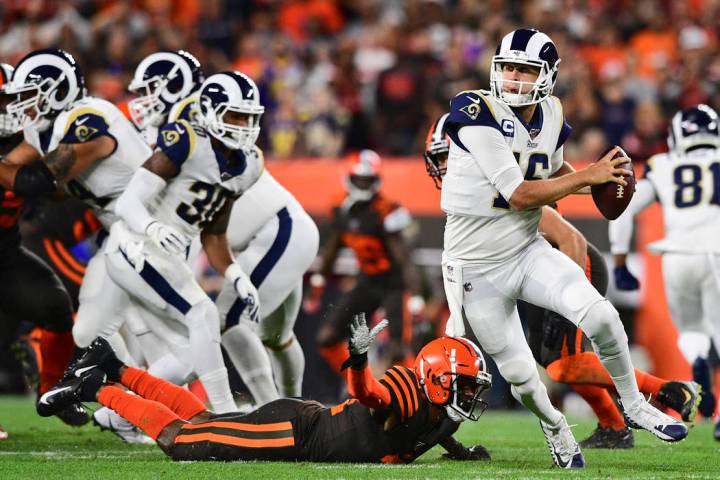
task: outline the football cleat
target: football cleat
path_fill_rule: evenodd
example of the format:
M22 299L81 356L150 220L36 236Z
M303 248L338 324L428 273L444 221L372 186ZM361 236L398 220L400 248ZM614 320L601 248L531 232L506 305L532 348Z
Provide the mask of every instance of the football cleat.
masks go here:
M584 448L609 449L629 449L634 448L634 435L632 430L626 427L620 430L614 430L610 427L602 428L599 424L590 436L579 443L580 447Z
M698 410L705 418L712 418L715 412L716 402L711 381L711 371L708 363L706 359L698 357L694 362L692 366L693 380L702 387L701 398L699 405Z
M99 427L103 431L108 430L115 434L128 444L155 444L155 442L138 428L125 419L106 407L102 407L93 413L92 417L94 425Z
M718 441L720 441L720 420L718 420L715 426L714 435L714 439Z
M668 381L662 386L659 393L655 399L663 405L671 408L681 415L682 420L687 423L692 424L695 419L701 399L702 391L702 387L695 382Z
M568 424L564 416L561 421L557 426L553 427L541 421L540 425L550 449L554 463L559 467L564 469L585 468L585 463L584 458Z
M90 421L90 417L84 407L79 403L73 403L68 405L56 414L55 415L65 423L65 424L76 427L82 426L86 424Z
M0 441L8 439L8 434L0 424Z
M628 408L623 407L626 422L630 428L639 429L645 429L660 439L667 442L674 442L682 440L688 435L688 428L681 422L665 414L643 399L637 402L632 406Z
M68 367L65 372L62 381L66 381L72 378L76 378L81 376L94 368L99 368L108 373L110 379L113 380L117 373L112 371L108 372L108 370L114 370L114 368L107 368L113 363L120 364L112 348L107 340L101 337L97 337L87 348L82 356L73 364Z
M95 396L98 390L105 382L107 374L96 368L81 373L79 377L72 377L59 383L40 396L36 406L37 413L41 416L46 417L53 415L59 415L70 406L77 404L83 401L95 401Z

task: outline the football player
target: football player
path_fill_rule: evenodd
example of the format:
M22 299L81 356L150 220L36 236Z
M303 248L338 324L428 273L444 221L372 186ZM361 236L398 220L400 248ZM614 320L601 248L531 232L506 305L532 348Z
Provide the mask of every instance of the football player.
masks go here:
M281 396L300 397L304 365L304 354L293 332L302 293L302 276L317 255L319 236L316 225L293 196L275 180L266 169L259 178L233 205L227 231L228 242L237 262L249 273L251 282L257 288L260 302L259 323L240 322L244 304L228 281L216 299L223 328L222 343L259 406ZM173 122L185 120L194 126L198 135L206 135L199 123L198 83L195 72L200 66L186 51L152 53L138 65L130 88L144 94L129 103L139 128L158 125L168 119ZM257 138L260 130L260 118L264 109L259 102L259 93L255 87L253 98L248 98L244 106L253 123L245 128L248 140Z
M550 37L534 29L518 29L505 36L497 47L490 71L491 91L463 91L452 99L446 130L451 140L440 205L447 214L443 256L444 283L451 314L446 334L455 336L464 334L465 317L484 350L494 359L502 376L511 384L512 395L538 417L556 465L565 468L583 468L585 461L564 416L550 402L523 333L516 307L517 299L558 313L582 328L613 381L626 414L634 426L642 427L665 441L677 441L687 437L687 426L651 406L638 390L627 343L627 338L616 309L593 288L580 267L537 234L542 207L594 184L613 182L625 185L624 175L633 174L617 166L625 159L610 160L618 148L578 173L563 160L563 145L571 130L563 116L560 101L551 95L561 61Z
M247 274L233 258L225 235L233 200L257 181L264 168L262 153L254 144L257 137L247 133L256 120L256 114L248 112L247 103L257 101L257 88L251 79L239 72L229 71L210 76L201 87L199 95L199 114L208 134L200 135L190 123L184 120L168 123L160 128L155 152L136 172L117 203L116 210L121 219L112 227L105 252L109 272L117 284L134 299L185 326L189 340L188 353L217 413L235 410L220 349L220 320L216 307L198 284L186 262L191 241L199 236L211 265L227 279L243 303L242 314L250 321L258 321L258 295Z
M477 420L487 406L482 397L491 387L491 379L479 348L467 339L443 337L428 343L420 352L412 368L392 366L379 381L374 378L367 363L367 351L379 331L388 324L385 320L369 331L363 314L354 317L351 327L348 383L352 399L328 408L314 401L281 398L247 414L211 414L190 392L155 377L144 371L124 365L113 354L107 342L100 338L67 376L71 379L59 384L52 390L52 404L56 408L73 401L97 401L119 412L157 441L159 447L174 460L248 460L345 462L410 463L438 443L447 450L449 458L459 460L489 460L488 452L480 444L467 449L452 437L463 419ZM118 382L139 395L132 395L109 382Z
M717 113L709 106L701 104L681 110L674 115L669 127L668 143L669 151L650 158L646 165L645 177L638 182L635 194L628 208L616 221L610 222L609 231L612 252L615 260L615 281L620 290L631 290L639 288L639 283L625 265L632 235L634 217L657 200L662 205L665 229L665 238L650 245L648 250L661 255L666 294L672 319L679 332L678 347L692 368L695 379L706 390L700 405L702 415L709 418L715 414L715 398L711 390L710 371L707 361L711 344L720 345L720 324L715 317L714 309L720 300L720 251L717 244L720 216L720 127ZM720 422L715 429L715 438L720 440Z
M343 244L352 249L357 259L360 271L356 286L341 298L328 315L328 319L318 333L318 342L321 354L335 371L339 372L340 366L347 356L346 340L348 331L347 318L353 312L363 312L370 317L378 308L383 307L387 317L393 319L390 326L391 342L391 361L399 362L411 354L410 347L412 332L411 320L403 315L403 298L407 289L410 294L406 304L411 315L419 315L425 306L420 291L419 275L411 261L411 249L403 239L403 231L410 225L412 220L408 210L380 193L380 157L373 150L362 150L352 158L349 171L345 179L347 195L332 209L332 233L326 243L321 266L311 278L313 293L306 305L308 312L317 311L326 280L332 273L333 266Z
M8 274L3 291L9 296L3 303L3 310L14 323L5 331L14 331L20 320L26 319L44 327L40 342L40 348L43 364L41 371L40 398L61 375L73 351L73 312L71 300L60 280L44 262L20 246L17 225L22 197L32 197L56 191L56 181L83 197L87 190L81 185L88 177L80 171L109 153L115 141L102 136L107 133L90 121L90 109L80 100L84 94L83 78L72 56L61 50L34 51L20 61L11 78L6 78L11 68L3 67L1 130L3 161L0 167L0 182L5 191L2 199L3 238L10 242L2 249L8 256L3 271ZM89 417L78 404L63 420L72 424L85 424ZM77 127L72 123L76 121L89 124ZM96 147L103 151L98 154L92 151ZM112 183L102 187L112 190Z
M526 303L524 310L529 329L528 343L536 361L547 370L550 377L555 381L568 384L589 404L599 419L598 427L588 438L579 443L581 447L594 448L633 448L634 440L632 430L628 428L609 392L614 392L612 381L593 350L589 340L576 325L554 313ZM546 240L584 269L588 278L601 295L605 296L608 282L608 271L600 252L590 243L552 207L544 206L538 228ZM669 381L635 369L640 391L680 413L685 422L692 423L696 414L699 400L698 387L694 382ZM448 114L444 114L431 127L428 133L424 155L427 171L437 187L441 189L442 179L445 173L450 141L443 130Z

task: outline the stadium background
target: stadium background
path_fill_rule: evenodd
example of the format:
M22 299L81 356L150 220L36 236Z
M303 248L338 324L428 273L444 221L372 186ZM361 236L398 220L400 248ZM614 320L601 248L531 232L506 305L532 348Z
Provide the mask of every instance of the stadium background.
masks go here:
M359 148L374 148L384 159L382 190L411 209L417 220L415 261L424 268L431 324L436 331L445 316L439 272L443 219L438 206L439 195L425 175L421 155L425 134L431 121L444 111L455 92L488 86L489 61L502 34L521 26L535 26L552 36L563 60L554 94L563 100L565 114L574 129L565 149L566 159L578 166L597 158L608 145L619 144L631 155L639 175L648 156L664 150L667 120L678 108L702 102L720 109L719 1L713 0L572 1L550 0L519 2L463 0L301 0L297 1L249 0L5 0L0 3L0 60L13 64L32 49L54 46L71 51L84 69L89 92L120 104L127 99L126 87L140 58L158 49L186 49L198 57L207 73L232 68L245 72L257 81L266 110L259 145L265 150L269 171L295 195L326 233L330 200L342 192L343 158ZM632 341L647 350L650 370L667 377L687 377L690 371L675 346L675 333L667 313L658 258L646 255L643 245L663 235L660 211L655 207L640 217L635 254L629 263L644 285L640 293L623 294L610 290L610 296L621 312ZM606 224L587 197L578 196L560 203L563 213L604 252L608 251ZM295 327L308 355L308 371L325 372L312 344L319 318L302 316ZM322 398L325 375L306 375L315 397ZM338 262L339 273L352 274L352 259ZM7 389L10 372L6 368L0 387Z

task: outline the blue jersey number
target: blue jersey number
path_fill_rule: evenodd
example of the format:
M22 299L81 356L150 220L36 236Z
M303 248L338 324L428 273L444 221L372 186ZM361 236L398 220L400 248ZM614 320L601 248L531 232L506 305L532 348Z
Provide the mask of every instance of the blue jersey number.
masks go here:
M200 181L196 181L190 188L190 191L196 194L192 204L182 203L177 207L176 212L183 220L192 225L197 224L202 228L211 221L216 212L220 209L226 200L230 196L230 192L221 187Z
M524 176L525 180L536 180L542 178L537 175L538 164L541 165L541 168L547 170L550 168L548 155L544 153L531 153L528 159L528 163L527 170ZM510 209L509 203L502 195L498 193L493 202L492 207L500 209ZM520 152L513 152L515 158L518 163L520 162Z
M676 187L674 199L675 206L678 208L686 208L696 206L701 202L702 196L703 184L702 180L703 174L701 167L697 165L680 165L673 171L673 176ZM709 203L715 205L720 205L720 162L711 163L708 168L712 176L712 196Z

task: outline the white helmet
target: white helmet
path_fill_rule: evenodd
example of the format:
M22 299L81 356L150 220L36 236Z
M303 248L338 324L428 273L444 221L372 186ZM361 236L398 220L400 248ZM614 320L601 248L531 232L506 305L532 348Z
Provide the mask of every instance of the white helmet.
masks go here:
M21 130L21 126L18 120L15 116L8 114L5 108L12 96L6 93L6 91L9 86L14 69L11 65L4 63L0 63L0 97L2 97L2 102L0 105L0 138L11 136Z
M560 60L556 47L549 36L537 30L522 28L514 31L506 35L498 46L492 60L490 76L491 92L494 97L513 107L524 106L539 103L550 95L556 82ZM518 82L505 80L505 83L517 83L519 93L503 92L502 66L506 63L527 65L541 70L535 82ZM527 93L521 93L524 85L532 85L532 89Z
M144 130L150 126L159 127L166 122L170 110L174 104L186 97L200 88L204 78L200 63L194 56L184 50L158 52L149 55L142 60L137 67L128 89L139 96L128 102L128 107L133 121L139 129Z
M348 194L347 200L349 205L357 202L366 202L372 200L379 191L381 186L380 170L381 168L381 158L375 151L368 149L364 149L351 155L349 161L348 170L344 180L345 188Z
M64 50L58 49L45 49L31 52L22 59L17 65L6 93L13 95L17 95L17 99L7 105L7 112L15 117L23 128L34 124L39 131L43 131L50 127L53 119L62 111L69 108L74 101L83 97L85 93L84 78L73 56ZM34 110L34 115L27 115L30 109Z
M210 76L202 85L199 94L200 118L204 128L215 138L231 149L241 149L246 150L253 147L260 133L260 120L265 108L260 104L259 91L254 81L244 74L236 71L227 71ZM224 117L227 112L236 112L248 115L248 126L240 126L225 122Z
M668 139L668 145L670 150L685 152L695 147L701 147L720 148L720 122L718 118L718 114L710 107L704 104L700 104L679 111L674 115L670 123Z

